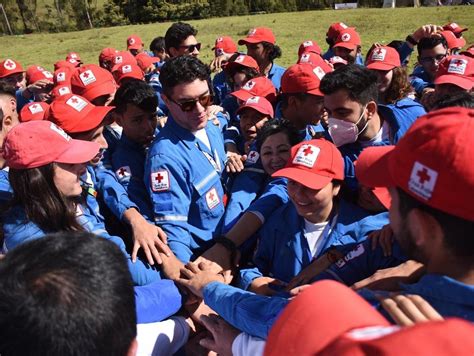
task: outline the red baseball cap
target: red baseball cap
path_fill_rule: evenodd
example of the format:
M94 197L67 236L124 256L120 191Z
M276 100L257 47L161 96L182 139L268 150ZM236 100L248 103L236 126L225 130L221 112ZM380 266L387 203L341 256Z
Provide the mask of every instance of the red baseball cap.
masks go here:
M112 67L122 64L133 64L137 65L137 63L136 59L130 52L126 51L119 51L121 52L116 53L113 59L111 68Z
M136 35L130 35L127 39L127 50L134 49L140 49L143 45L143 43L140 37Z
M78 95L70 94L66 94L55 99L51 104L48 111L48 119L56 124L69 133L77 133L90 131L100 126L109 111L110 111L114 108L112 107L95 106L86 99Z
M61 85L59 84L54 87L51 93L51 94L53 98L57 98L64 95L71 94L73 94L69 85Z
M75 63L81 64L83 63L79 54L75 52L72 52L68 53L65 60L69 62L74 64ZM74 61L71 61L72 60Z
M26 75L27 83L30 84L35 83L36 81L45 79L51 82L53 82L54 77L52 73L46 70L43 67L39 66L33 65L28 67L26 71Z
M249 56L244 54L240 54L240 55L236 57L233 61L229 61L226 65L224 69L226 72L230 72L235 68L240 66L242 67L246 67L256 69L254 70L259 71L259 67L255 59Z
M45 102L32 102L27 104L21 109L19 117L20 122L25 122L39 120L46 120L45 115L50 105Z
M53 123L48 121L30 121L15 126L7 135L4 142L3 153L6 163L10 168L19 169L26 169L40 167L53 162L73 164L88 162L98 154L100 147L98 143L72 139L60 128Z
M471 160L474 155L474 109L456 107L437 110L418 118L396 146L370 147L363 150L357 161L355 168L356 176L362 184L372 187L386 187L397 186L419 201L434 208L474 222L474 210L471 205L474 200L474 165L470 164Z
M383 46L375 48L370 52L366 67L369 69L376 70L386 71L391 70L396 67L400 67L401 65L400 57L398 53L394 48L386 46Z
M446 31L441 31L440 33L445 39L447 43L449 49L461 48L465 46L466 42L464 38L459 38L451 31L444 30Z
M0 62L0 78L3 78L9 76L13 74L20 73L24 72L24 71L20 63L15 61L11 59L5 59L4 61Z
M57 69L54 73L54 75L53 82L55 86L62 85L70 86L71 82L71 78L73 74L76 70L76 68L73 68L64 66Z
M119 51L113 48L105 48L100 52L99 57L99 63L101 67L104 67L105 62L109 66L113 65L115 57L119 52Z
M216 51L217 55L221 55L224 53L232 54L230 53L236 53L238 50L237 46L231 37L227 36L221 36L223 37L218 37L215 42L215 44L212 50Z
M134 64L119 64L121 65L116 65L112 70L113 75L119 85L120 85L124 78L132 78L142 80L144 79L144 74L140 67L138 65Z
M298 50L298 55L300 58L303 53L314 53L320 55L321 55L321 51L322 52L320 47L316 41L309 40L302 42Z
M463 32L468 30L468 28L464 28L460 27L457 23L452 22L445 25L443 27L444 30L447 30L452 32L457 36L461 35L462 33Z
M349 28L345 23L341 22L339 22L331 24L326 34L326 37L330 39L336 40L338 37L341 31L342 31Z
M434 83L437 84L452 84L469 91L474 87L474 58L460 55L453 55L445 58L439 65Z
M88 64L77 69L73 74L71 78L71 88L73 93L80 95L90 101L91 101L100 96L105 95L109 95L115 93L117 86L111 73L105 69L93 64Z
M291 158L285 167L272 174L272 177L283 177L291 179L311 189L322 189L334 179L344 180L344 162L340 152L334 144L324 139L317 139L315 140L306 141L292 147L291 152Z
M138 65L141 69L143 72L153 64L160 62L160 58L156 57L152 57L145 52L144 52L137 54L135 57Z
M266 115L272 118L274 117L274 111L272 105L268 100L263 97L255 96L253 96L246 100L239 108L236 112L237 114L244 110L245 109L250 108L255 110L262 114Z
M59 60L61 61L57 61L54 65L54 69L55 71L61 68L66 68L75 69L76 67L76 66L68 61L64 60Z
M361 40L359 35L354 28L348 28L341 31L335 42L334 47L339 47L346 48L350 50L352 50L361 45Z
M238 41L239 46L240 45L249 44L253 44L263 42L268 42L275 45L276 41L275 36L270 28L262 27L258 27L252 29L248 32L247 37Z
M241 89L233 92L230 94L241 100L245 101L251 97L256 96L264 97L273 104L276 100L276 90L272 82L268 78L264 77L257 77L248 81L243 85Z
M304 93L321 96L325 95L319 89L321 81L325 74L332 71L332 68L322 60L323 63L317 66L307 63L296 64L288 68L284 73L281 79L281 83L280 92L284 94L290 93Z

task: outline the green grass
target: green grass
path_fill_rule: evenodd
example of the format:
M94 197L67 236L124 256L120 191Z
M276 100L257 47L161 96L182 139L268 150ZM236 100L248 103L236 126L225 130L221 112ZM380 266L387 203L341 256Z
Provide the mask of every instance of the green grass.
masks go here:
M421 25L431 23L442 25L453 20L461 25L471 27L469 31L465 32L465 37L468 43L474 43L474 11L468 6L455 7L408 8L382 9L332 10L286 13L220 18L193 21L189 22L198 29L198 40L202 42L201 59L209 63L213 55L211 49L216 37L226 34L232 36L236 41L244 36L250 28L258 26L267 26L273 29L277 39L277 44L282 48L283 56L276 61L285 67L296 62L298 44L307 39L316 40L325 51L325 34L329 25L334 22L342 21L357 28L362 37L364 54L373 42L387 43L394 39L403 39ZM153 24L125 26L55 34L38 34L1 37L0 59L10 57L19 61L25 67L32 64L38 64L51 69L54 62L64 58L68 51L77 51L86 63L97 63L98 54L104 47L114 47L118 49L125 49L125 42L128 35L133 33L141 36L147 46L154 37L164 34L170 23L157 23Z

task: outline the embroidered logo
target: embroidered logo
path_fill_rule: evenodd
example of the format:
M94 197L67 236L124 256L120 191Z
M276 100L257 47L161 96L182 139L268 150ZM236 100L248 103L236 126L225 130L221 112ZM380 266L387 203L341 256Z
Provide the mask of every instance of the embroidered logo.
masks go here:
M292 163L295 164L305 166L309 168L313 167L316 161L320 151L320 148L312 145L306 144L304 144L299 148L297 153L294 158Z

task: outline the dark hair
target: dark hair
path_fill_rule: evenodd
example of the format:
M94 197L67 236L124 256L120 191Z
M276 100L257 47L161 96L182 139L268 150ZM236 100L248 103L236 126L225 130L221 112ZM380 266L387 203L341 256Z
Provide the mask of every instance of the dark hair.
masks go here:
M404 45L405 41L399 40L394 40L387 44L388 48L389 47L396 49L397 51Z
M384 97L384 101L387 103L394 103L406 97L412 90L411 84L410 84L406 67L396 67L392 69L392 80L390 84L385 93L379 94Z
M15 88L11 84L7 83L1 81L1 77L0 79L0 95L4 95L11 96L11 97L16 98L16 92Z
M165 38L161 36L158 36L152 40L149 47L150 51L154 52L155 51L160 52L165 51Z
M299 99L301 101L305 101L308 97L312 96L312 94L306 93L281 93L278 95L278 99L280 103L282 109L286 109L288 106L288 102L290 97L295 97Z
M67 233L63 232L25 243L9 252L0 264L0 354L5 356L14 355L31 356L35 355L64 356L82 355L86 356L99 355L126 355L136 335L136 325L135 302L132 280L123 254L118 247L109 241L88 233Z
M79 224L76 218L76 213L75 204L72 200L64 198L55 185L54 180L54 162L41 167L28 169L9 169L9 179L13 192L13 198L11 202L11 206L21 205L24 208L27 218L46 232L73 231L84 231L83 227Z
M440 44L442 44L447 50L448 48L447 42L445 38L441 36L435 36L433 37L425 37L421 39L418 43L417 47L418 55L421 55L422 50L428 49L432 49Z
M189 23L178 22L171 25L166 32L165 37L165 48L168 53L171 47L178 49L181 44L184 40L190 36L196 36L198 31L193 27Z
M210 68L198 59L192 56L180 56L171 59L164 64L160 72L160 81L165 95L170 96L174 87L180 84L190 83L198 79L204 81L208 81L210 74Z
M474 109L474 94L466 91L462 91L454 94L448 94L441 97L437 99L433 106L432 110L450 107L461 107L470 108Z
M472 237L474 233L474 221L470 221L441 211L424 204L411 196L400 188L397 188L399 199L399 211L402 217L406 218L409 212L413 209L419 209L432 216L438 223L444 234L444 244L449 251L456 257L463 259L472 264L472 258L474 255L474 240Z
M257 136L256 143L258 151L260 151L263 144L267 138L274 135L279 133L283 133L286 135L291 146L293 146L300 142L300 139L298 131L288 120L282 119L271 119L265 123L259 132Z
M268 60L272 62L277 58L281 57L282 53L282 52L279 46L273 44L268 42L262 42L263 47L268 53Z
M346 90L351 100L356 101L363 105L364 105L371 101L377 101L378 94L377 79L377 75L370 70L355 64L350 64L337 68L336 70L325 75L321 81L320 86L320 90L326 95L330 95L342 89Z
M154 90L145 81L134 79L127 82L120 87L115 94L112 106L115 106L115 111L121 114L125 112L127 104L132 104L147 112L155 112L158 105L158 99Z

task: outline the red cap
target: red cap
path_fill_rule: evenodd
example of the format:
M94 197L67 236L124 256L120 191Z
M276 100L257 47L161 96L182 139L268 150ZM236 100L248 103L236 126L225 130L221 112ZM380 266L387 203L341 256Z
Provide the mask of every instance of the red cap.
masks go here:
M24 72L24 71L20 63L15 61L11 59L5 59L4 61L0 62L0 78L3 78L9 76L13 74L20 73Z
M119 51L113 48L105 48L100 52L99 57L99 63L102 67L104 63L108 63L110 65L114 63L115 56L119 53Z
M346 48L350 50L352 50L361 45L361 40L359 35L354 28L348 28L341 31L335 42L334 47L339 47Z
M449 31L453 32L456 36L458 36L463 32L468 30L468 28L464 28L460 27L457 23L451 22L453 23L449 23L443 26L443 29Z
M73 93L80 95L90 101L91 101L100 96L114 94L117 88L116 84L112 75L109 71L94 64L88 64L77 69L73 74L71 78L71 88Z
M474 210L471 205L474 200L474 165L470 164L471 160L474 155L474 110L457 107L438 110L418 118L396 146L370 147L364 149L358 159L355 168L357 178L362 184L372 187L382 186L386 187L397 186L419 201L434 208L474 222Z
M27 104L21 109L19 118L21 122L25 122L39 120L45 120L45 116L47 111L50 105L44 102L32 102Z
M257 111L262 114L266 115L272 118L274 117L274 111L272 105L268 100L263 97L255 96L253 96L245 101L239 108L236 112L237 114L239 113L243 110L249 108L253 109Z
M323 96L323 93L319 90L320 82L326 73L333 71L326 63L316 66L306 63L299 63L301 64L296 64L288 68L284 73L281 79L281 85L280 90L282 94L291 93L306 93L314 95Z
M241 66L256 69L254 70L259 71L259 67L255 59L247 55L242 54L238 56L232 61L228 62L224 69L227 72L231 71L232 68L235 68Z
M434 83L437 84L452 84L469 91L474 87L474 58L460 55L453 55L445 58L439 65Z
M138 53L135 57L138 65L141 69L143 72L153 64L159 62L160 62L160 58L156 57L152 57L147 54L146 52Z
M59 84L54 87L51 93L51 94L53 98L57 98L64 95L71 94L73 94L69 85L61 85Z
M247 37L238 41L239 45L259 43L262 42L268 42L272 44L275 44L276 40L274 35L271 29L270 28L262 27L259 27L252 29L248 32Z
M74 64L76 63L81 64L83 63L78 53L74 52L69 52L71 53L68 53L65 60L69 62Z
M346 65L349 63L346 60L338 56L334 56L329 59L329 63L333 65L333 66L340 65Z
M98 143L72 139L60 128L53 123L48 121L30 121L15 126L6 136L3 148L3 155L8 166L15 169L26 169L40 167L53 162L73 164L88 162L98 154L100 147Z
M341 22L339 22L331 24L326 34L326 37L330 39L336 40L338 37L341 31L342 31L349 28L345 23Z
M51 82L53 82L54 77L52 73L46 70L43 67L39 66L33 65L28 67L26 71L26 75L27 83L30 84L35 83L36 81L45 79Z
M455 34L451 31L448 31L444 30L446 31L441 31L440 33L445 39L447 43L449 49L461 48L465 46L466 42L464 38L457 38Z
M137 65L137 61L136 59L130 52L126 51L121 51L117 53L116 53L113 59L111 68L117 65L124 64L133 64Z
M127 39L127 50L134 49L140 49L143 45L143 43L140 37L136 35L130 35Z
M311 189L321 189L334 179L344 180L344 162L340 152L334 144L324 139L315 139L317 140L306 141L292 147L291 154L291 158L285 168L279 170L272 175L272 177L283 177L291 179Z
M144 79L144 74L143 72L138 65L132 64L122 64L120 65L116 65L112 70L113 75L119 85L120 85L123 79L128 78L132 78L142 80Z
M51 104L48 113L48 119L56 124L69 133L77 133L89 131L98 127L103 121L108 112L114 108L109 106L105 107L101 106L96 106L92 104L84 98L77 95L70 94L66 94L55 99Z
M264 77L257 77L248 81L243 85L241 89L230 93L237 98L244 101L248 99L253 96L260 96L265 98L273 104L276 100L276 90L272 82L268 78Z
M215 51L217 55L221 55L224 53L232 54L230 53L236 53L238 50L237 46L231 37L227 36L221 36L223 37L218 37L215 42L215 46L211 49Z
M321 55L321 51L322 52L320 47L317 43L316 41L308 40L300 44L298 51L298 55L300 58L302 54L305 53L314 53L320 55Z
M314 67L312 68L319 67L320 67L324 73L332 72L333 68L329 65L327 61L323 59L320 55L318 55L315 53L303 53L298 60L297 64L309 64Z
M53 81L55 86L62 85L70 86L72 74L77 70L74 68L64 66L59 68L54 72L54 76Z
M328 280L315 283L292 300L280 315L270 331L265 348L264 356L309 355L317 354L348 331L357 328L376 326L389 327L389 322L358 294L349 288L337 282Z
M374 48L370 53L366 68L367 67L368 69L386 71L391 70L396 67L401 67L400 57L398 53L394 48L386 46L382 46Z
M61 68L66 68L75 69L76 67L76 66L68 61L64 60L59 60L61 61L57 61L54 65L54 69L55 71Z

